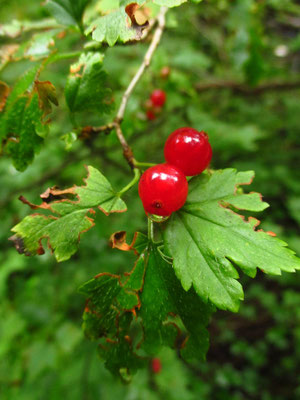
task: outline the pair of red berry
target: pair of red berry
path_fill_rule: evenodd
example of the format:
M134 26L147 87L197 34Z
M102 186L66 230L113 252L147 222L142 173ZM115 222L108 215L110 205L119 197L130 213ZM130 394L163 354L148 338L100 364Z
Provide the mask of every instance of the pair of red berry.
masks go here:
M159 89L155 89L152 93L148 102L147 100L146 107L148 108L146 112L147 118L148 120L152 120L156 119L156 115L159 114L166 101L166 94L163 90Z
M162 216L169 216L173 212L181 208L184 204L186 200L188 192L188 184L186 176L192 176L197 175L204 171L210 163L212 156L212 150L206 133L202 131L201 132L189 127L185 127L176 130L169 136L165 144L164 152L166 163L157 165L150 168L145 171L142 176L139 183L139 195L142 201L146 213Z

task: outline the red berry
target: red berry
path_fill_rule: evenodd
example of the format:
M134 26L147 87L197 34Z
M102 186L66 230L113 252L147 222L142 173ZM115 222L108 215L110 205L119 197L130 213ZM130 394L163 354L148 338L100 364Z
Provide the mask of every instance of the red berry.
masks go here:
M176 130L169 136L165 144L164 151L165 158L168 163L175 166L183 171L186 176L191 176L199 174L206 169L210 162L212 157L212 149L209 142L207 134L203 131L199 132L191 127L185 127Z
M155 120L156 118L156 116L153 110L152 109L148 109L146 112L147 119L150 120Z
M167 164L159 164L146 170L141 177L139 184L139 195L142 201L146 213L162 216L169 216L173 212L181 208L184 204L186 200L188 192L188 184L185 176L179 169L174 166Z
M153 91L150 98L152 102L153 106L160 107L161 107L165 104L166 98L166 94L163 90L159 89L157 89Z
M158 358L153 358L151 361L151 369L154 374L156 374L160 373L161 369L162 369L162 365L160 359Z

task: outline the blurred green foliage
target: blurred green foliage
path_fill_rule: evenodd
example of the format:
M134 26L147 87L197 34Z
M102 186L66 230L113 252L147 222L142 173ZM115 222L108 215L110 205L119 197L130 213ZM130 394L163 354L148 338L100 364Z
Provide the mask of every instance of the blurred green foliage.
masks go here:
M114 135L99 134L84 141L74 138L73 125L63 96L70 64L78 60L74 57L51 64L42 72L41 80L50 80L57 90L61 106L52 111L50 130L41 151L25 172L17 172L7 157L0 158L1 203L0 260L0 397L5 400L58 399L170 399L237 400L251 399L293 400L300 397L300 274L269 277L259 273L255 280L244 277L245 300L237 316L218 311L210 325L211 343L207 363L200 362L189 367L173 352L166 350L157 355L162 360L162 372L154 376L149 369L141 370L127 387L114 379L98 360L95 344L84 339L81 328L84 299L77 290L81 284L100 272L120 273L131 269L135 257L110 249L107 238L115 231L126 230L131 237L136 230L145 231L145 216L135 188L125 196L129 212L114 216L97 215L95 227L81 238L80 249L69 261L58 264L50 254L32 258L18 255L7 240L10 235L10 228L29 212L17 199L21 193L33 202L48 186L57 185L64 187L81 183L85 173L84 164L92 165L101 170L117 190L128 182L130 171L122 157L122 152ZM214 149L213 168L235 167L241 170L255 169L257 175L251 189L262 193L272 207L264 212L262 227L278 234L300 255L300 150L299 103L300 38L299 34L300 6L296 0L242 0L231 2L220 0L204 0L199 4L185 4L168 12L167 29L150 67L130 99L123 127L138 160L150 162L162 162L164 141L171 131L181 126L189 125L208 132ZM148 43L130 46L103 47L104 65L116 105L139 65ZM0 0L2 23L11 25L13 19L35 22L49 17L47 10L30 0L20 6L20 2ZM158 86L167 92L166 107L157 119L151 123L146 120L144 104L152 90ZM34 64L29 58L4 65L0 78L11 86L23 72ZM72 52L80 49L82 39L78 31L73 30L55 43L61 52ZM110 121L114 113L113 109L107 116L83 112L76 116L77 126L100 125ZM0 44L17 44L32 40L30 28L20 36L10 38L0 35ZM172 69L168 79L161 78L160 71L166 65ZM86 16L91 15L97 2L92 2ZM290 83L288 87L277 86L278 82Z

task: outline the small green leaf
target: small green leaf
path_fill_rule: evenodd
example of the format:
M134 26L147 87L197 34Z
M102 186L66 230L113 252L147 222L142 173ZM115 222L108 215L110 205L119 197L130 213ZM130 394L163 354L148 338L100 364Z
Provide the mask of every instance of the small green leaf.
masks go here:
M11 239L20 253L24 253L28 255L43 254L44 250L41 242L43 238L47 238L49 247L53 250L55 256L58 261L63 261L68 259L76 252L81 234L85 232L94 225L94 220L87 214L95 214L94 208L98 208L107 215L113 212L122 212L126 211L126 205L116 194L107 180L100 172L89 165L88 170L89 174L86 180L86 185L81 187L77 186L61 191L55 189L49 189L41 196L44 200L41 205L35 205L30 203L22 197L21 200L32 208L50 211L53 215L46 215L36 214L26 217L11 230L16 233ZM77 196L78 200L74 202L73 197ZM53 201L48 201L49 195Z
M16 58L21 57L30 57L31 60L37 59L41 57L45 57L55 50L54 46L55 44L55 38L58 33L62 31L62 29L52 29L45 32L35 34L28 42L24 43L24 50L23 55L19 50L15 55Z
M125 6L131 3L135 5L141 4L145 1L126 1L121 3L120 9L98 18L89 25L84 34L88 35L92 32L93 39L98 42L107 42L109 46L114 46L117 41L124 43L131 40L137 40L141 39L143 30L148 24L146 21L144 25L138 25L134 17L134 9L132 14ZM127 9L128 13L125 13Z
M23 172L33 160L35 155L40 149L43 140L37 133L37 129L40 125L40 121L42 117L42 111L39 107L39 101L36 93L32 97L26 96L19 97L4 117L1 135L3 137L9 135L5 149L6 153L10 156L16 169Z
M26 72L17 83L12 90L6 101L5 111L2 116L0 126L0 139L5 139L5 151L11 158L16 169L23 172L33 161L35 154L39 152L44 138L47 134L48 130L46 124L51 121L45 118L51 111L50 100L53 104L58 105L55 88L49 81L43 82L36 81L41 65L40 63L33 68Z
M262 211L267 207L267 203L262 202L258 194L244 194L241 190L237 190L238 186L251 183L253 172L239 173L232 169L227 169L214 172L210 175L203 174L192 179L189 183L189 194L185 206L165 223L164 236L165 248L172 257L176 275L180 280L184 289L188 291L193 284L198 295L205 301L209 300L221 309L237 311L243 296L242 288L237 279L238 273L233 264L237 265L248 275L254 277L258 267L266 273L279 275L282 271L293 272L300 267L300 261L291 250L287 249L285 243L264 232L255 230L260 221L251 217L247 220L231 210L230 206L249 211Z
M66 100L71 112L82 111L96 111L99 113L106 113L110 111L112 107L111 91L107 86L107 73L102 69L103 59L103 55L99 53L89 53L81 55L79 61L71 66L70 71L65 90Z
M48 0L46 3L46 7L52 14L58 22L64 25L77 25L81 28L82 24L82 20L84 11L86 7L90 2L92 0Z
M65 145L65 148L68 152L72 147L75 142L76 142L77 138L77 134L73 132L68 132L70 133L65 134L60 137L60 139L64 141Z

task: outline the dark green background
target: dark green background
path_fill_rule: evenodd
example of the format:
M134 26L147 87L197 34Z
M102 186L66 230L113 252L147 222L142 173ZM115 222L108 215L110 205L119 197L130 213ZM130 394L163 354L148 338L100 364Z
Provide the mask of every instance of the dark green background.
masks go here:
M82 236L79 250L70 261L58 264L49 252L40 257L27 258L19 255L8 241L11 228L30 211L16 199L22 194L34 202L46 188L55 184L64 187L81 183L85 175L84 164L90 164L100 169L118 190L130 180L130 171L122 157L122 152L114 135L99 135L95 140L77 141L68 152L60 137L72 129L63 93L69 66L76 58L50 65L40 77L56 85L61 105L54 110L49 135L42 150L30 167L23 173L17 172L5 156L0 159L1 214L0 295L0 398L6 400L58 399L87 400L126 399L131 400L174 399L229 400L252 399L293 400L300 397L300 274L284 274L280 277L269 277L259 273L254 280L244 277L245 299L239 314L217 312L210 326L211 344L207 362L187 366L170 350L161 353L162 371L155 377L147 370L140 371L126 387L106 371L97 356L96 343L88 342L81 333L81 317L85 300L77 291L78 286L101 271L116 273L130 270L134 261L133 256L108 248L108 238L114 231L127 230L130 238L136 230L146 231L146 219L135 188L124 197L129 207L128 213L108 217L98 214L95 228ZM224 1L205 0L199 5L187 4L168 12L167 29L150 67L129 101L123 129L139 161L163 162L163 143L172 130L182 126L190 126L208 131L214 151L212 168L236 167L240 170L255 169L256 177L251 189L262 193L272 207L259 216L263 229L274 231L300 255L299 227L300 223L300 91L294 88L277 88L277 82L299 83L300 57L300 6L293 0L254 0ZM117 103L141 61L148 44L136 44L103 49L106 55L104 65ZM1 23L9 23L13 18L37 20L48 16L44 8L35 0L22 1L0 1ZM167 103L161 115L153 122L145 121L144 103L156 86L167 91ZM1 79L12 86L21 73L33 63L27 60L9 64L1 72ZM64 51L80 49L84 41L76 31L72 31L57 45ZM111 120L111 116L103 117L91 113L79 116L77 122L82 125L100 125ZM0 43L19 43L30 38L31 32L14 39L0 38ZM160 78L160 69L170 65L171 73L168 79ZM227 88L212 88L214 82L231 82ZM267 89L258 89L267 82Z

